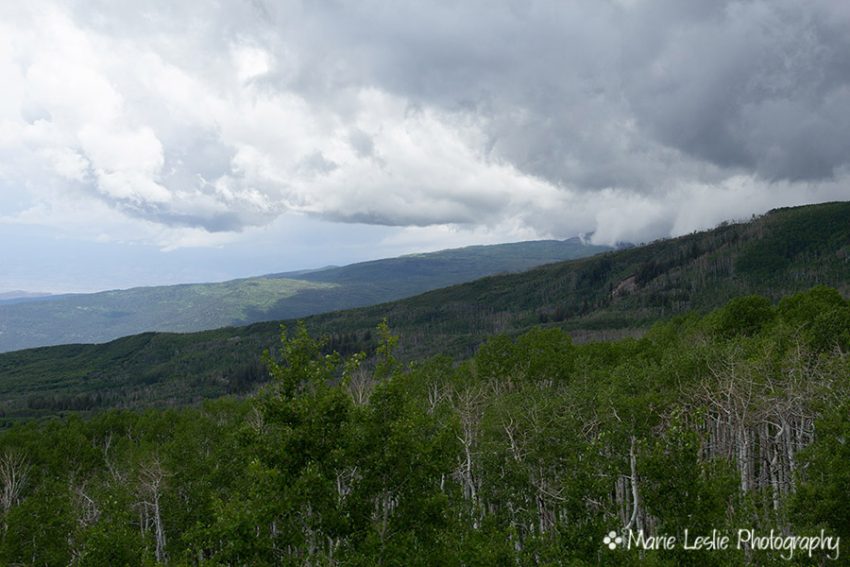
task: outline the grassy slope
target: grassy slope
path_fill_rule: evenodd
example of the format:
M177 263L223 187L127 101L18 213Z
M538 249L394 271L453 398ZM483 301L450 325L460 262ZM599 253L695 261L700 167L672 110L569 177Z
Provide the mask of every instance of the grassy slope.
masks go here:
M230 325L254 314L270 310L283 299L290 299L307 290L328 290L334 288L333 284L303 281L295 279L251 278L220 283L149 287L110 291L92 294L68 295L55 298L0 306L0 350L10 350L35 345L45 345L78 342L97 342L150 330L193 331L218 326Z
M151 287L86 294L60 296L31 301L0 304L0 352L39 346L84 342L101 342L146 331L188 332L270 320L303 317L313 314L395 300L436 288L472 280L489 274L522 270L547 263L602 252L606 247L583 245L578 241L545 241L475 247L369 262L314 272L282 274L217 283Z
M835 203L775 211L751 223L725 225L714 230L578 260L544 266L524 273L493 276L396 302L310 317L307 324L315 331L334 333L335 346L345 351L370 346L372 328L385 316L401 338L402 354L410 358L440 353L466 357L485 336L497 332L517 333L535 324L557 325L570 329L577 338L602 338L637 332L656 320L692 309L707 310L724 304L729 298L753 292L776 297L821 284L836 286L846 295L850 289L850 203ZM257 354L276 341L278 323L260 324L187 335L151 334L129 337L104 345L67 346L0 354L0 410L10 415L34 415L66 406L143 405L153 403L181 403L247 388L262 377Z

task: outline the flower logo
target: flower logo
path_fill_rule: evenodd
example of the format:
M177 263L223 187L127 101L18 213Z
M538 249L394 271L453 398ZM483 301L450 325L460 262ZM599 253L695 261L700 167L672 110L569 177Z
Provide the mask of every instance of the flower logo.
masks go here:
M618 536L615 531L610 531L608 535L604 537L603 541L606 546L611 550L616 549L618 545L623 543L622 537Z

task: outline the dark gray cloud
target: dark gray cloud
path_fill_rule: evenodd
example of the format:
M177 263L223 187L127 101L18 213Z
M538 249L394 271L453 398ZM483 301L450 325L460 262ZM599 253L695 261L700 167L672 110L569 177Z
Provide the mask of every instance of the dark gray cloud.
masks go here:
M491 154L549 180L590 189L608 186L657 187L670 172L670 151L717 167L753 173L767 180L826 180L850 158L850 33L846 4L838 2L637 2L625 4L595 2L467 2L460 4L407 3L390 10L384 3L321 3L306 11L297 22L299 40L310 47L295 86L313 95L331 97L340 86L373 83L422 104L436 104L451 111L476 113L488 121ZM689 173L690 163L674 164Z
M746 215L768 206L838 196L850 170L850 4L828 0L790 1L623 0L414 2L336 1L131 2L41 2L42 10L8 9L22 56L2 76L27 86L9 99L20 122L20 136L54 171L127 214L164 225L198 227L214 233L268 223L288 209L336 221L391 225L523 226L544 235L566 236L590 229L617 239L699 228L725 216ZM57 56L74 86L65 101L49 97ZM700 219L685 208L709 193L724 203ZM62 53L50 53L47 38L54 38ZM599 230L599 223L620 223L613 229Z
M647 52L639 53L632 66L639 72L630 74L627 95L646 134L693 157L726 168L741 168L769 180L815 180L831 178L837 168L847 163L850 144L850 105L850 44L846 7L841 3L743 2L726 4L722 12L705 19L674 21L664 43ZM645 28L638 28L633 40L636 44L646 33Z

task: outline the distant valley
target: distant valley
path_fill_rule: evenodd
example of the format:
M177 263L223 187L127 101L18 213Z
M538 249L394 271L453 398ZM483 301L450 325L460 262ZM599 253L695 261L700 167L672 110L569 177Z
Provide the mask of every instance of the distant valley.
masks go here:
M16 292L0 295L0 352L67 343L98 343L147 331L189 332L280 319L299 318L320 313L381 303L494 274L523 271L543 264L593 255L611 248L591 245L578 238L563 241L549 240L463 248L360 263L345 266L274 274L225 282L136 288L88 294L47 295Z
M400 336L399 355L406 360L421 360L434 355L446 355L457 360L469 358L486 338L499 333L515 336L535 326L564 328L578 342L638 336L656 322L693 311L704 313L725 305L730 299L756 293L773 300L820 285L836 287L845 298L850 294L850 202L825 204L776 210L749 222L721 225L715 229L636 247L538 267L525 272L491 276L391 302L305 317L310 333L329 336L328 348L347 355L361 350L373 354L376 344L375 326L386 317L393 332ZM97 345L72 344L0 354L0 414L13 421L66 410L85 411L113 407L141 407L191 403L206 398L250 392L269 377L261 362L261 352L279 343L280 321L272 321L186 334L144 333ZM292 280L303 284L333 286L345 281L401 281L419 265L415 256L306 274L316 280ZM335 288L300 290L301 297L334 292ZM425 256L433 261L469 252L452 251ZM522 246L510 245L500 251L521 250ZM293 319L284 322L292 329Z

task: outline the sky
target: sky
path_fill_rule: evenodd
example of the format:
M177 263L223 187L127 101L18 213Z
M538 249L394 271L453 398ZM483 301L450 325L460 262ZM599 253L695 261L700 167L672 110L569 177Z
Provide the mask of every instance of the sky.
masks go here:
M549 1L195 0L191 2L110 0L0 2L0 290L62 292L229 279L469 245L592 234L595 243L642 242L708 228L778 207L850 198L850 3L831 0L790 1L618 0Z

